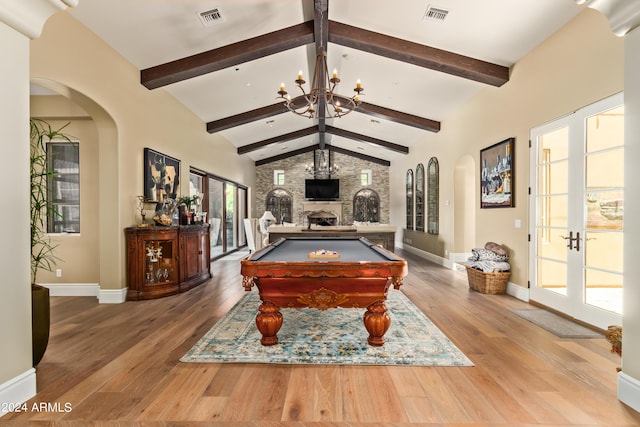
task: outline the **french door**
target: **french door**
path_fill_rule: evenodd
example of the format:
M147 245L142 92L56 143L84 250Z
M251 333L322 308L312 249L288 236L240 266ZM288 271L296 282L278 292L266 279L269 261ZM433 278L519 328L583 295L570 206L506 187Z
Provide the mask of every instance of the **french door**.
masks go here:
M531 131L531 191L530 218L531 254L530 259L531 283L530 296L531 300L603 329L612 324L621 324L622 308L624 185L624 110L622 94L618 94Z

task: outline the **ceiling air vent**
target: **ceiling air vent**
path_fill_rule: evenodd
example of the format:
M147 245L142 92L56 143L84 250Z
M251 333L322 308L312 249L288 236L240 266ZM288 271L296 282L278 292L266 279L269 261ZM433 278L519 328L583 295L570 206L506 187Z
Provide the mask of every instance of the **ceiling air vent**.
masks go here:
M211 10L198 13L200 20L204 27L209 27L219 23L222 23L224 20L218 8L216 8Z
M442 8L429 5L425 14L422 20L429 21L436 21L440 22L444 21L447 16L449 12L448 10Z

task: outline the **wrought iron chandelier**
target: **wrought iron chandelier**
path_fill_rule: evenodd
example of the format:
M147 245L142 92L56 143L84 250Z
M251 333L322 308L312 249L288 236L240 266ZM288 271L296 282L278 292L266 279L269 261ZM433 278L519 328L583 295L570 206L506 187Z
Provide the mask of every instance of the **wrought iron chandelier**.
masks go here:
M302 95L292 98L285 89L284 83L282 83L278 92L279 97L285 100L284 104L290 111L298 115L311 118L332 117L341 117L351 112L361 103L360 95L364 89L358 79L354 89L355 95L351 97L340 95L334 92L335 88L340 82L336 69L330 76L328 72L326 57L326 51L322 50L317 55L313 78L310 91L307 93L303 87L306 82L303 78L302 70L299 72L298 77L295 82L302 92Z
M333 164L334 165L329 164L326 159L323 150L319 150L319 159L317 165L313 164L305 164L305 171L312 175L336 175L339 171L339 165ZM315 152L314 154L314 164L315 162Z

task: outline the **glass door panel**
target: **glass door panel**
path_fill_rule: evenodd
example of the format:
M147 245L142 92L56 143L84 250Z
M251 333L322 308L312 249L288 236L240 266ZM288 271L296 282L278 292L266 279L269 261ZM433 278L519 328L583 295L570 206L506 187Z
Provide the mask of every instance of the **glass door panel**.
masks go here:
M586 214L585 229L585 262L584 303L588 305L622 315L623 231L624 203L624 107L620 106L590 116L586 119L585 186L583 202Z
M225 234L226 250L227 252L238 247L238 236L237 232L238 228L236 198L236 186L229 183L225 183Z
M247 245L247 239L244 228L242 223L243 219L248 217L247 200L247 190L244 188L238 187L237 195L238 215L238 222L239 246L243 246Z
M532 130L531 139L533 146L531 164L532 198L531 217L532 237L531 267L532 275L530 296L532 300L603 329L621 322L622 302L622 267L624 195L623 164L624 156L622 95L617 95L569 115L554 122Z
M222 234L223 202L223 183L220 181L215 179L209 178L209 183L208 187L209 193L209 221L211 226L210 235L210 244L211 248L210 253L211 258L214 258L224 253Z
M537 275L536 287L561 295L567 295L567 246L565 238L568 234L569 201L567 192L569 187L568 160L568 142L569 134L568 127L562 127L558 129L552 129L538 137L538 144L539 162L537 166L536 233L538 237L536 241Z

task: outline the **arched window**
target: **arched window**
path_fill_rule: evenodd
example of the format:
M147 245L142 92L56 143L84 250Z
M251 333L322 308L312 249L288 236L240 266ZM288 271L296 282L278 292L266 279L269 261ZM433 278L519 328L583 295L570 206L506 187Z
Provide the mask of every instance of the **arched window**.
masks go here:
M429 160L428 166L427 177L428 192L427 199L427 231L431 234L439 234L439 166L437 158L433 157Z
M353 207L354 221L365 222L379 222L379 196L374 190L368 189L362 189L356 193L353 199Z
M413 170L409 169L406 175L406 228L409 230L413 230L413 205L414 201L413 176Z
M281 189L274 189L267 194L265 208L266 211L271 211L276 219L276 223L281 224L284 222L292 222L292 196L288 191Z
M424 231L424 205L425 183L425 175L423 163L419 163L416 168L415 187L415 205L416 215L415 213L416 229L418 231Z

